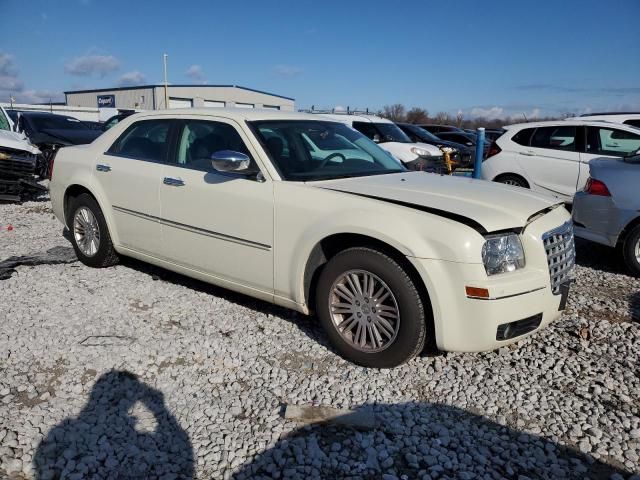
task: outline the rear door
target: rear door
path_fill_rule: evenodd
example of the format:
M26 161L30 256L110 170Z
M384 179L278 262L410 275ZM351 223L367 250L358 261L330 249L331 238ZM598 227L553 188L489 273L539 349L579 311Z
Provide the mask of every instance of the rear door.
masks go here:
M97 158L95 166L95 177L105 191L112 210L120 245L147 254L160 255L162 246L160 224L158 220L160 212L159 191L163 168L167 158L173 123L171 119L158 119L154 120L141 120L134 123L127 128L105 153Z
M552 126L536 128L530 139L529 145L522 145L516 148L518 163L533 183L532 188L554 196L565 201L571 201L576 191L576 185L580 169L580 155L577 148L577 127L569 125Z
M630 154L640 149L640 134L633 133L626 130L619 129L611 126L587 126L586 147L584 152L580 154L580 173L576 188L580 190L584 187L589 176L589 161L595 158L607 158L616 159Z

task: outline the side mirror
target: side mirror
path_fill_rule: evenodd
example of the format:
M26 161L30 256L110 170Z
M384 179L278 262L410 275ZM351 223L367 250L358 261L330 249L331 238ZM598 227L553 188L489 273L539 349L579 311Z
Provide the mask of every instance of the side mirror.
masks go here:
M220 172L230 172L243 171L248 169L250 165L250 158L245 154L240 152L228 150L216 151L211 156L211 162L214 169Z

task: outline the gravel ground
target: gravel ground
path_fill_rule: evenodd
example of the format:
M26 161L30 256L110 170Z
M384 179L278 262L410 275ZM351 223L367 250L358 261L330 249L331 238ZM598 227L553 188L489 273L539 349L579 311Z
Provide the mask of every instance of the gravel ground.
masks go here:
M639 478L640 462L640 280L625 276L608 249L580 243L577 276L565 315L549 328L508 348L481 354L426 354L394 370L367 370L350 364L337 357L313 319L131 260L110 269L92 270L75 261L59 224L53 217L47 200L19 205L0 204L0 262L12 256L25 256L6 269L0 289L0 478L349 478L353 479L508 478ZM349 408L375 416L375 428L359 429L334 425L307 426L284 418L283 407L288 404Z

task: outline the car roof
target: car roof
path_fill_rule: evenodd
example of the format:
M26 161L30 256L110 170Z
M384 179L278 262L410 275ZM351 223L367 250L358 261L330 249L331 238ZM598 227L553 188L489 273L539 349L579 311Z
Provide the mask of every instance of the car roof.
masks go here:
M343 114L338 114L335 113L331 114L314 114L327 118L343 123L356 121L360 122L379 123L384 123L393 124L393 122L385 118L373 115Z
M530 122L507 125L503 128L510 130L528 128L534 128L548 126L565 126L570 125L581 126L614 126L617 128L621 128L633 131L637 131L639 129L630 125L599 120L565 119L563 120Z
M223 108L213 107L207 108L195 108L171 109L139 112L135 114L137 118L150 118L172 116L170 117L193 116L202 116L223 117L238 121L280 120L305 120L326 121L328 120L325 115L312 114L266 109Z

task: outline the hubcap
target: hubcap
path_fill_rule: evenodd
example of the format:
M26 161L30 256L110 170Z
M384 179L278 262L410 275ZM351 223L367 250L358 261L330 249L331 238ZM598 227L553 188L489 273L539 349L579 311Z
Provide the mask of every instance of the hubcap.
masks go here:
M78 247L83 254L88 257L94 256L98 251L100 244L100 232L98 223L96 218L92 211L88 208L83 206L77 210L74 216L73 227L74 238Z
M515 186L521 186L519 182L515 180L509 179L502 181L503 184Z
M635 247L635 254L636 260L639 264L640 262L640 239L637 240Z
M334 326L345 341L358 350L365 352L379 352L390 346L396 338L400 324L400 316L397 302L390 288L378 276L363 270L350 270L341 275L332 285L329 301L329 309Z

